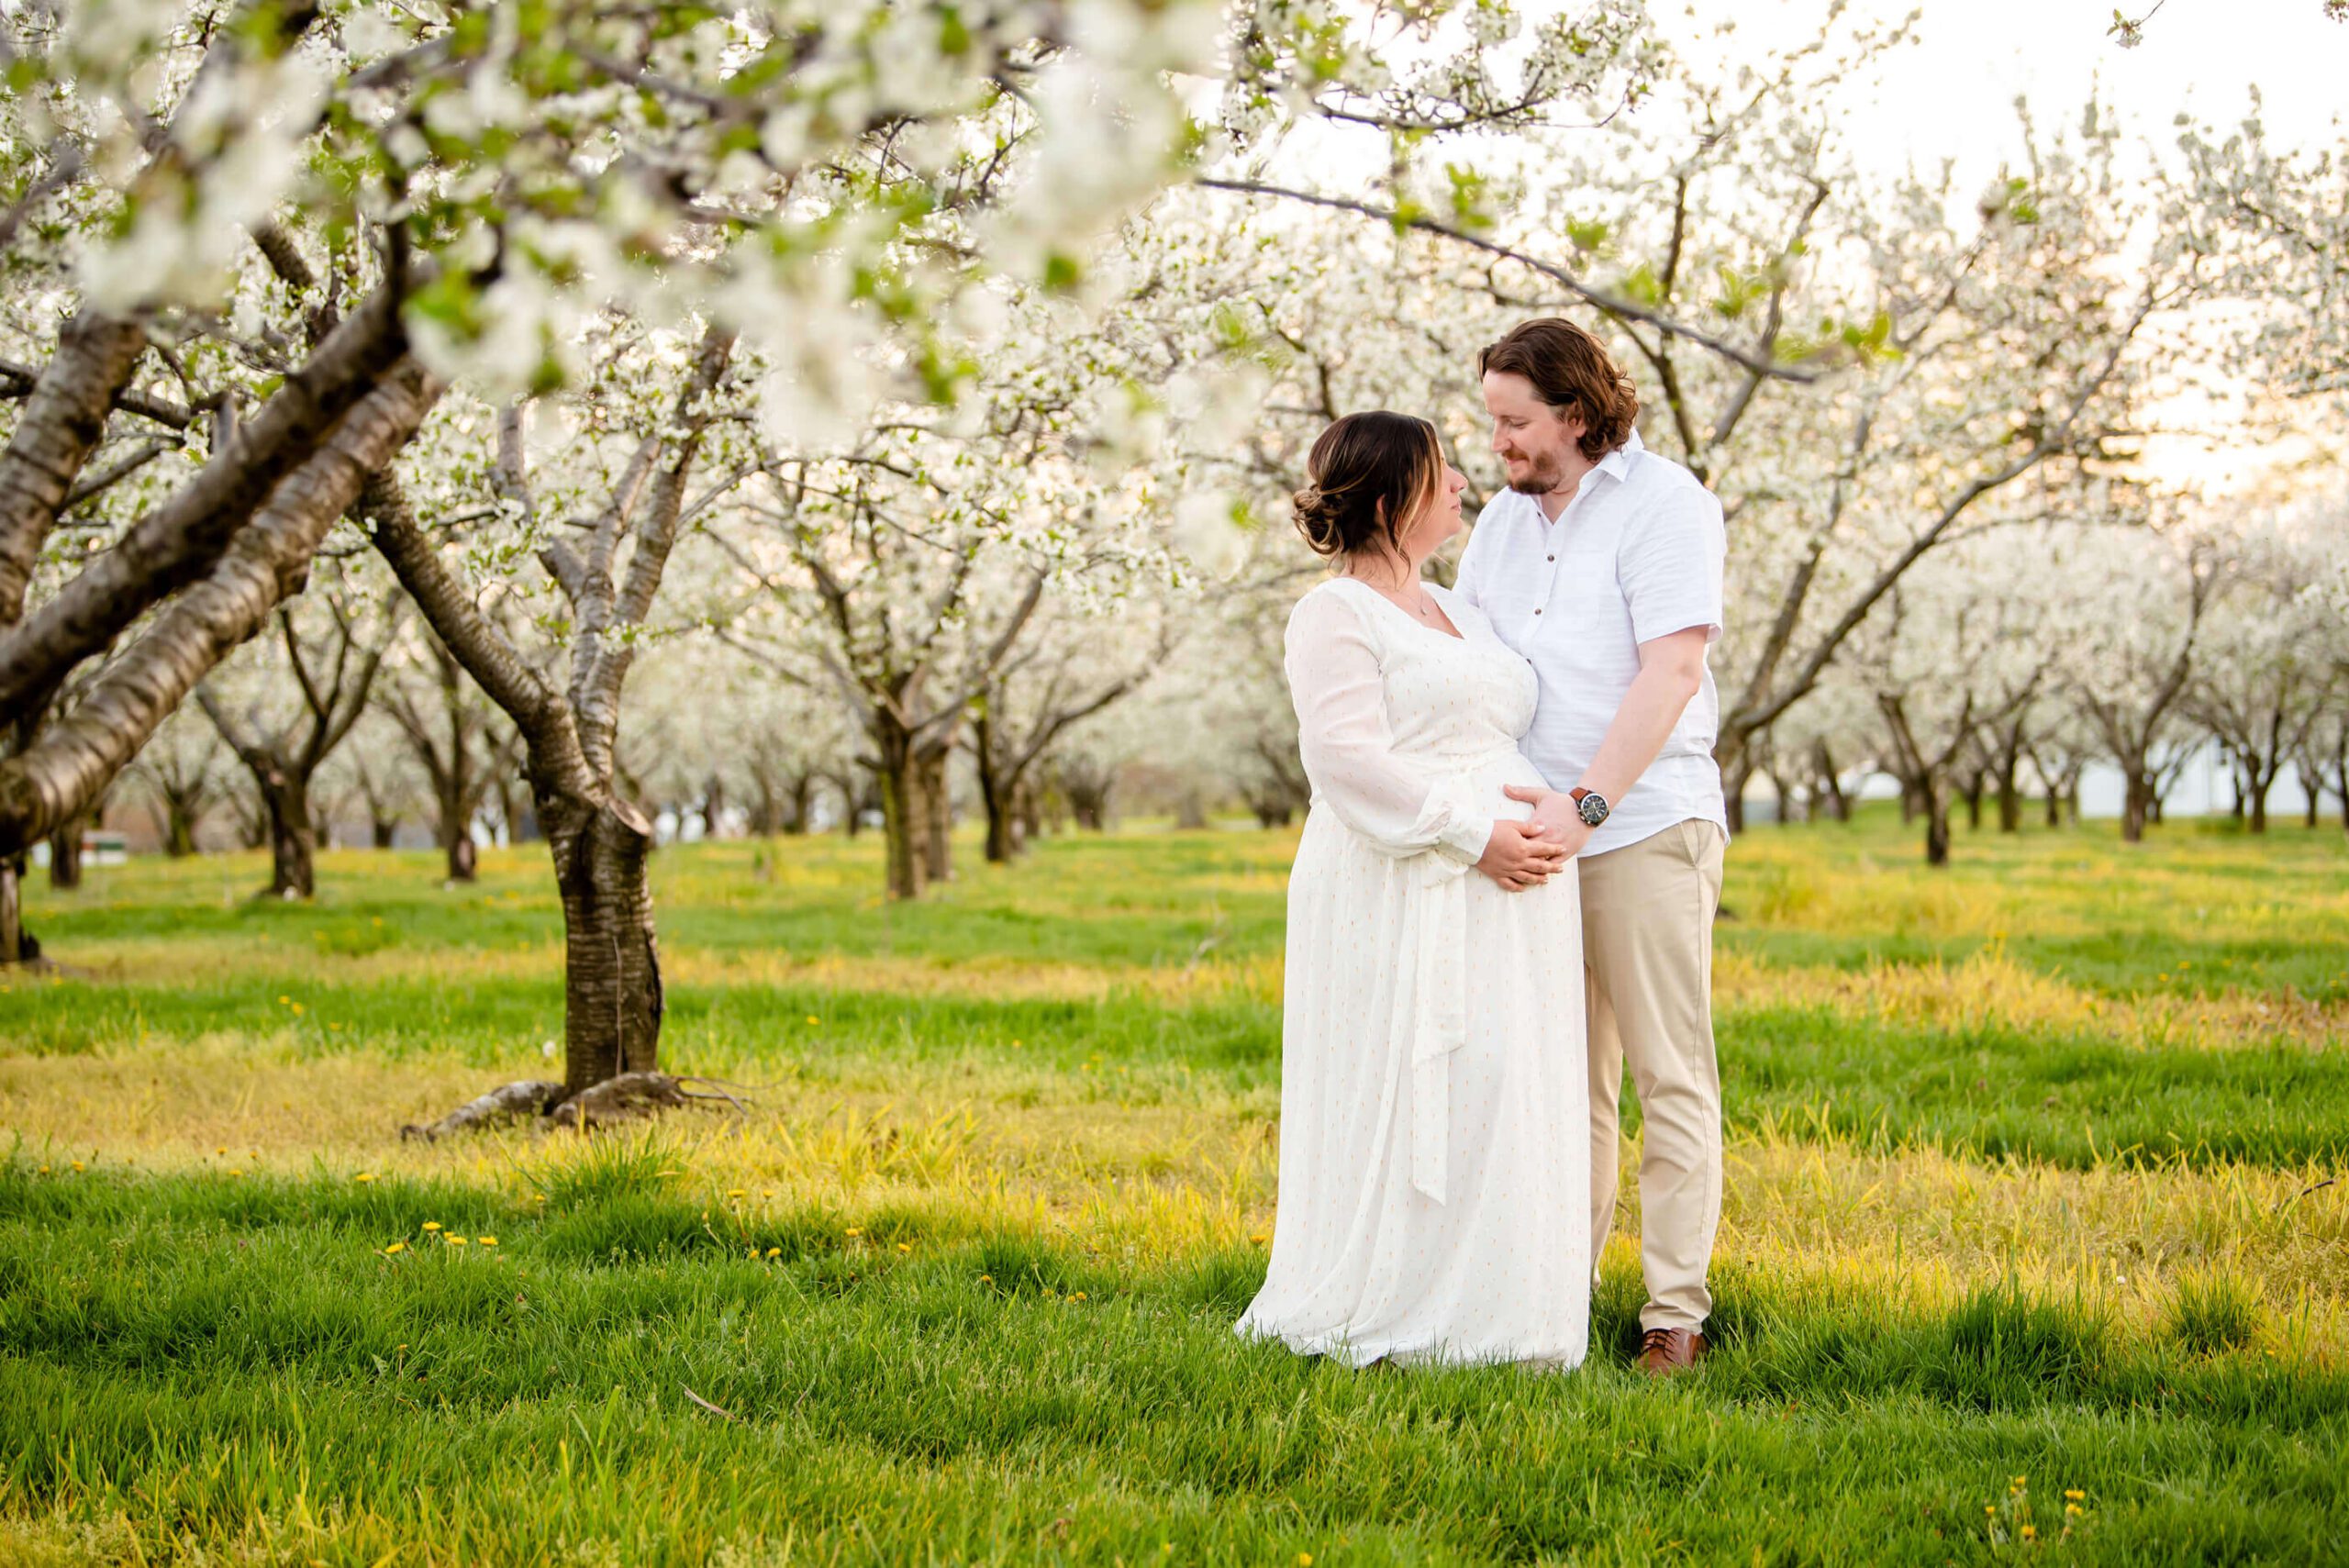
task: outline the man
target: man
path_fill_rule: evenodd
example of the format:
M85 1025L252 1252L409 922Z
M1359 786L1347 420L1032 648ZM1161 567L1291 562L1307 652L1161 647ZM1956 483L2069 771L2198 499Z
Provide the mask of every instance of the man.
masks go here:
M1639 405L1631 383L1594 336L1554 317L1524 322L1479 355L1481 385L1509 487L1485 505L1460 565L1456 590L1485 611L1501 639L1535 665L1541 695L1523 749L1554 790L1508 792L1535 806L1534 820L1575 856L1582 896L1589 1050L1594 1265L1611 1226L1616 1200L1618 1113L1623 1062L1628 1057L1646 1128L1640 1176L1644 1281L1642 1368L1659 1375L1696 1364L1711 1301L1706 1277L1719 1218L1721 1184L1720 1096L1710 1015L1710 930L1719 901L1728 824L1713 748L1719 705L1705 655L1722 628L1725 532L1720 504L1687 469L1644 449L1633 426Z

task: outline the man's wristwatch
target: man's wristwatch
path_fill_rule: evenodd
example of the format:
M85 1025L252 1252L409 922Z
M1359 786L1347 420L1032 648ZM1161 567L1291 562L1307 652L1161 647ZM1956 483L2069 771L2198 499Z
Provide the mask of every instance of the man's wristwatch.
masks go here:
M1579 817L1586 827L1596 828L1607 819L1612 809L1604 796L1587 788L1577 786L1568 792L1570 799L1574 801Z

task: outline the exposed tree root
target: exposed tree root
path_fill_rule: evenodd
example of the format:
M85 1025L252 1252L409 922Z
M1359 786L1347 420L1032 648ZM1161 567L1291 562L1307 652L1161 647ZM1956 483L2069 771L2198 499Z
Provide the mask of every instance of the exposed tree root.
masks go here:
M480 1096L429 1125L410 1124L402 1128L402 1138L436 1141L442 1136L528 1118L541 1125L589 1130L692 1105L722 1101L740 1111L746 1106L722 1081L695 1077L679 1077L654 1072L622 1073L567 1096L561 1082L524 1081L508 1084Z

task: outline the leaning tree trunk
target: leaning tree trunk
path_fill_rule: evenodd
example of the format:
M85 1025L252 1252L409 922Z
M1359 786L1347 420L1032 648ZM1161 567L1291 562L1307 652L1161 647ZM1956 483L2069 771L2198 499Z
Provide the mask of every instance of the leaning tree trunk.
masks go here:
M595 807L566 800L540 802L540 819L547 830L565 917L565 1097L624 1073L656 1071L664 998L647 869L654 838L651 822L623 800Z
M974 721L973 755L985 823L985 859L991 864L1008 864L1018 851L1018 829L1013 812L1013 798L1017 786L1016 779L1007 776L1000 763L997 740L990 718L983 714Z
M2254 834L2265 834L2268 827L2268 796L2273 785L2273 775L2269 774L2265 780L2254 778L2248 792L2248 829Z
M61 824L50 837L50 883L52 889L64 890L79 889L83 880L83 844L87 817L76 817Z
M1819 784L1814 793L1826 800L1830 816L1838 822L1849 822L1850 807L1838 776L1836 764L1823 739L1814 743L1814 766Z

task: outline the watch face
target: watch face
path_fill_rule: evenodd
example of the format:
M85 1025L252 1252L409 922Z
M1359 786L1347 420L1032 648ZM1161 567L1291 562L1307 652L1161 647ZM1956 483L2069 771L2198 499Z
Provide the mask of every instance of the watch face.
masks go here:
M1603 823L1609 812L1609 807L1604 797L1595 793L1586 793L1577 805L1579 815L1586 826L1596 828Z

